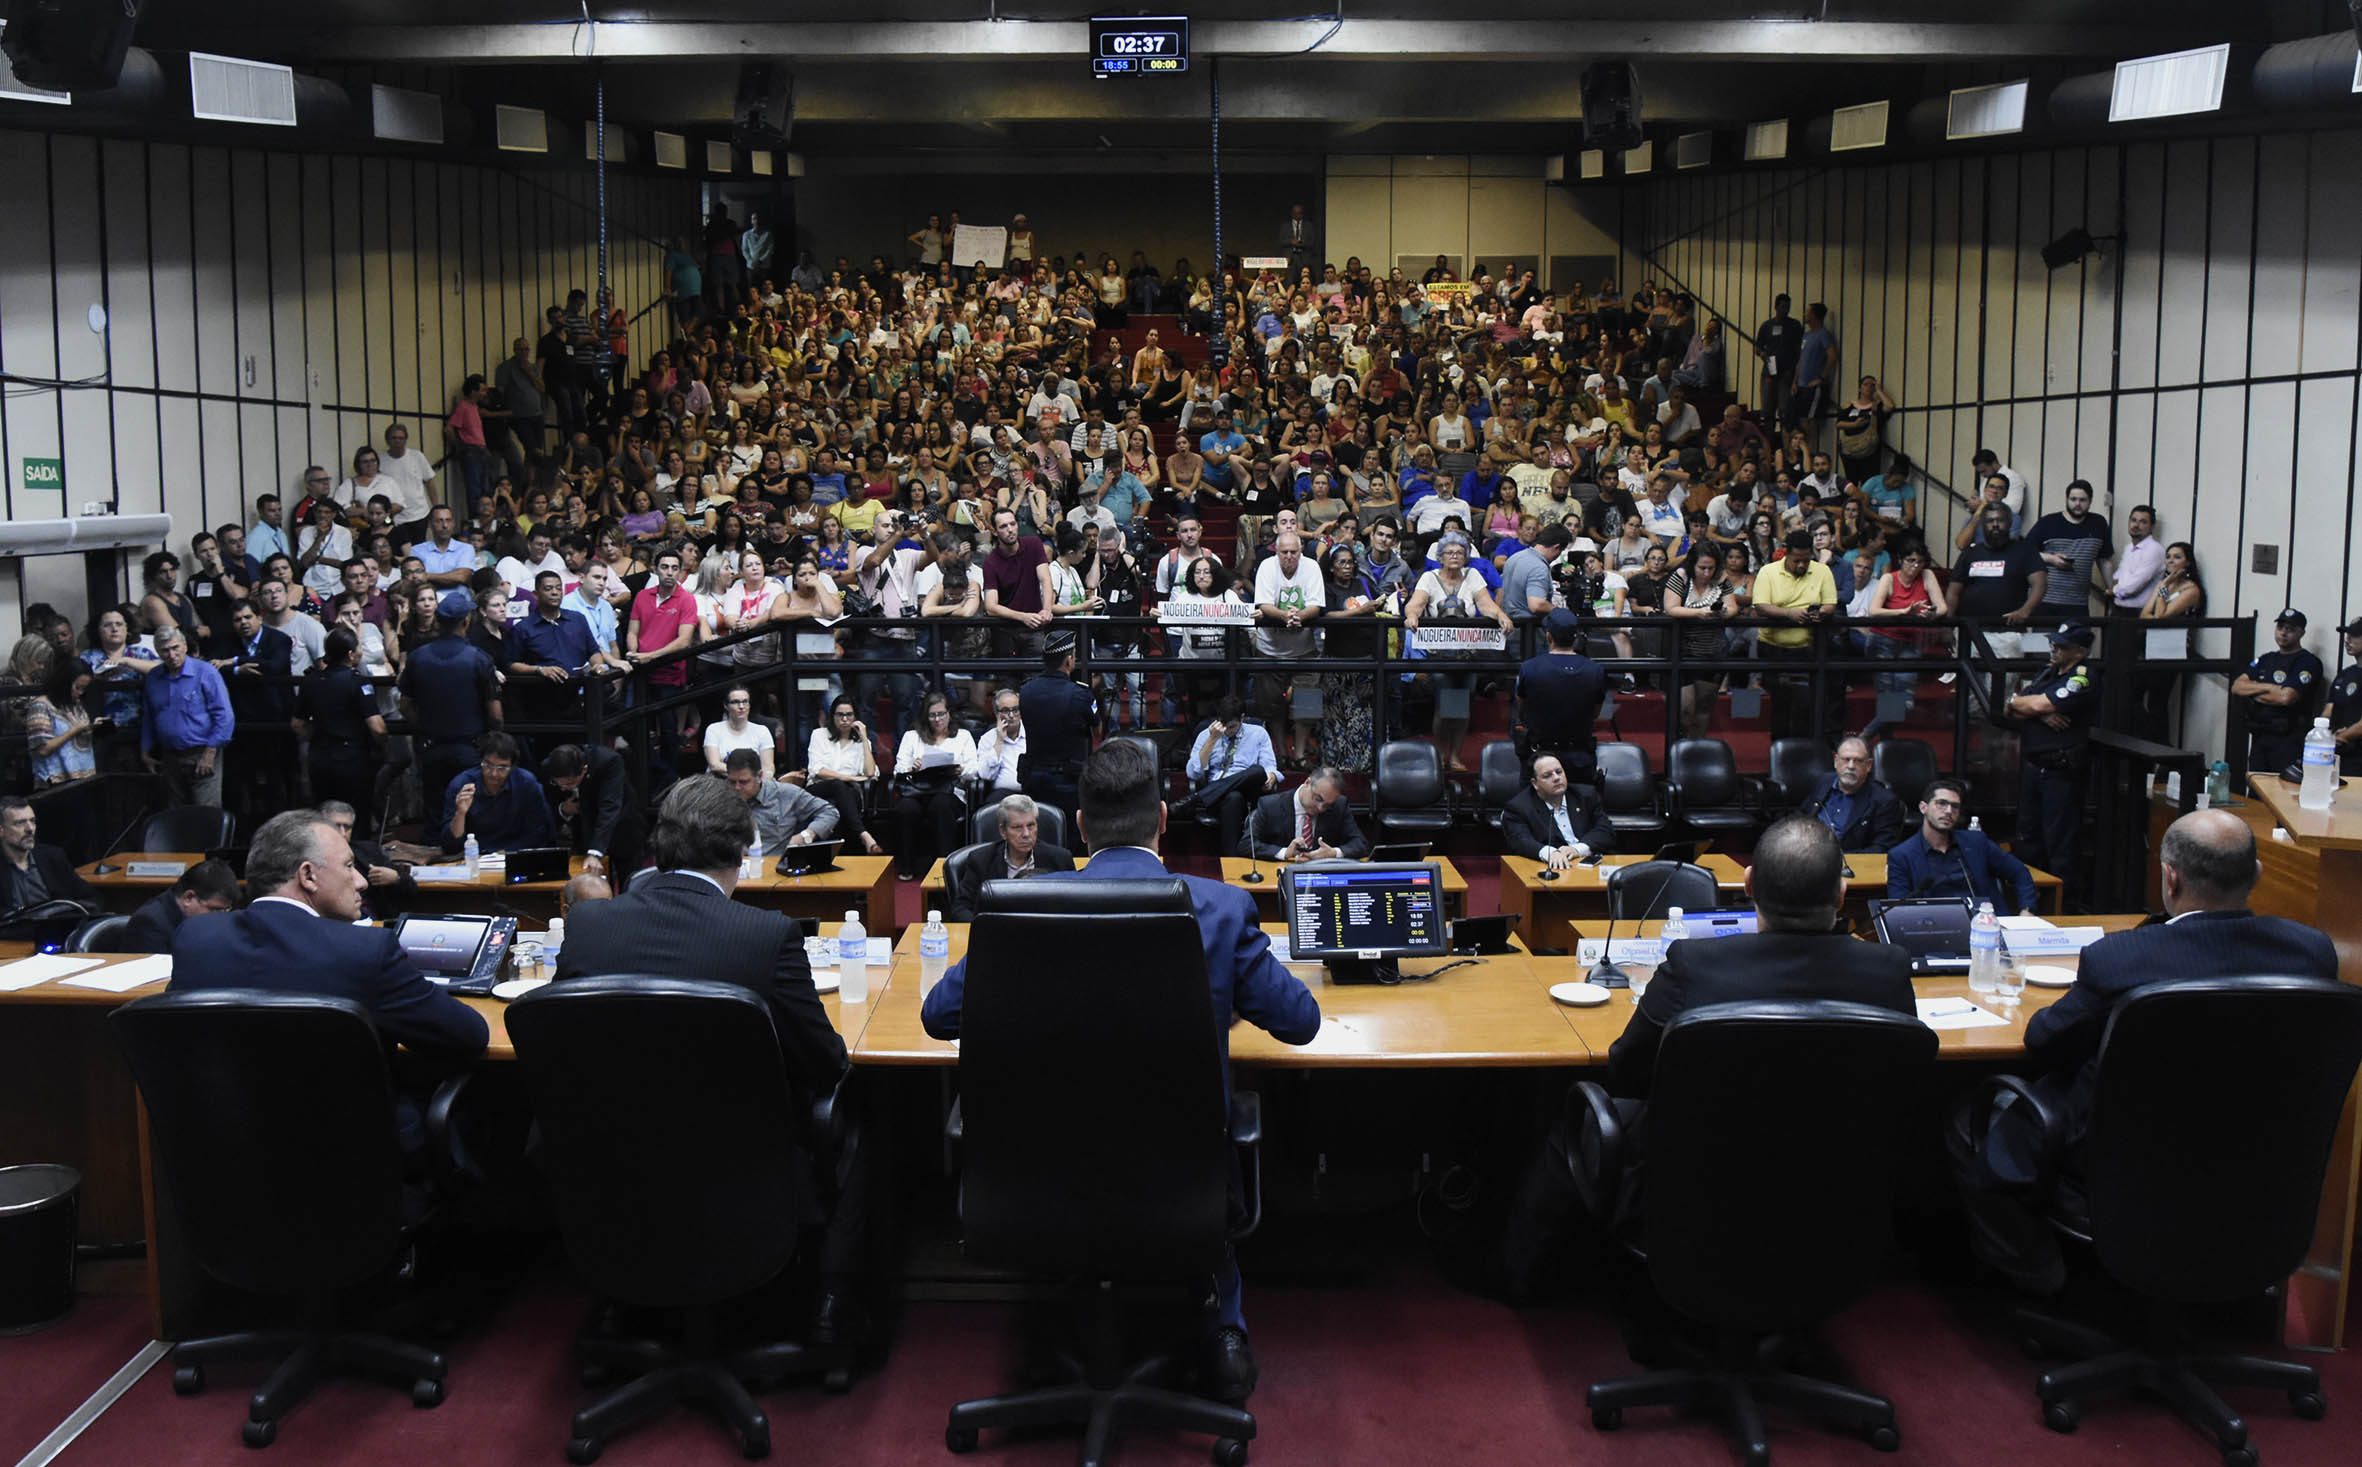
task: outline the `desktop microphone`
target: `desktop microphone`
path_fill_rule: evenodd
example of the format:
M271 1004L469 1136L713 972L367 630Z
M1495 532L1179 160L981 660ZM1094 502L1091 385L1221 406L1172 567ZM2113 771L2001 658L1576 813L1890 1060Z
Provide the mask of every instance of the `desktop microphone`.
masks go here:
M1587 981L1602 988L1630 988L1630 976L1623 966L1612 958L1613 929L1615 921L1612 902L1608 933L1604 941L1599 961L1587 975ZM1673 875L1669 873L1652 899L1644 909L1636 926L1644 926L1673 884Z
M134 827L144 823L149 817L149 812L144 809L135 814L102 851L102 860L93 867L93 874L103 875L115 873L123 868L103 859L115 855Z
M1251 870L1240 878L1245 884L1261 884L1265 879L1259 868L1260 857L1253 837L1251 817L1248 832L1250 850Z

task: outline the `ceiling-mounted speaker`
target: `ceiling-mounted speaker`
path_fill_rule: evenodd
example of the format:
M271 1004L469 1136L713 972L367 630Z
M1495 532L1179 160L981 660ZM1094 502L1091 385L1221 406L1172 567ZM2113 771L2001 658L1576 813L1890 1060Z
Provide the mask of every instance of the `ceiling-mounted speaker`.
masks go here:
M1641 123L1642 102L1636 70L1628 61L1599 61L1587 68L1581 75L1580 84L1585 146L1617 153L1637 147L1642 140Z
M764 63L749 63L741 67L733 116L732 141L745 150L784 149L790 144L795 112L793 75L784 68Z
M0 45L16 78L27 86L50 91L99 91L116 85L144 0L6 0Z

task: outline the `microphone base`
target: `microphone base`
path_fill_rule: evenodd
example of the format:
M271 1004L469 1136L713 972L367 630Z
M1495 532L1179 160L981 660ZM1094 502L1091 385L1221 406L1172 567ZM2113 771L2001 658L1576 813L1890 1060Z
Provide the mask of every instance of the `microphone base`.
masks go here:
M1618 963L1604 958L1587 973L1586 981L1599 987L1610 989L1628 989L1630 985L1629 973Z
M1260 884L1266 879L1260 871L1251 871L1242 875L1239 880L1247 884Z

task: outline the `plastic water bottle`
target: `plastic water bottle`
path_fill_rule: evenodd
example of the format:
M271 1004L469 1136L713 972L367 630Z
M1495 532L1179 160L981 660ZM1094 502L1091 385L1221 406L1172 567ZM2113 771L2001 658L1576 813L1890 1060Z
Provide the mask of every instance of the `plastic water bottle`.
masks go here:
M465 838L463 849L463 859L467 874L471 879L480 875L480 844L477 836L471 832Z
M2330 720L2325 716L2317 717L2304 742L2302 779L2298 803L2301 809L2325 811L2331 809L2338 784L2337 766L2338 754L2336 741L2330 730Z
M1972 816L1970 820L1968 828L1969 830L1981 833L1981 817Z
M1970 987L1976 996L1990 1000L1997 996L2001 983L2001 929L1991 902L1984 902L1972 922L1970 930Z
M2227 761L2217 760L2212 766L2207 775L2205 783L2206 807L2218 808L2228 804L2230 799L2229 773Z
M759 839L749 843L743 852L739 876L741 880L752 880L761 876L763 853L762 844Z
M1667 916L1661 927L1660 940L1666 947L1677 941L1686 940L1689 936L1683 907L1670 905L1667 910Z
M868 995L867 933L860 920L858 910L847 910L838 938L839 995L841 1003L856 1004L865 1002Z
M948 965L948 931L942 920L940 911L930 909L927 914L926 922L922 930L920 946L921 960L921 997L929 994L942 977Z

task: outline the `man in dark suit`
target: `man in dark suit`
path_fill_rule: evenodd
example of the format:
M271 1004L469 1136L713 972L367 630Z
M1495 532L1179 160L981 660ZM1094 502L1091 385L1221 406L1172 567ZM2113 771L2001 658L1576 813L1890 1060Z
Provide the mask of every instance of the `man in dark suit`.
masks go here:
M1902 804L1891 791L1871 779L1872 755L1865 741L1850 737L1840 743L1834 758L1834 772L1823 777L1799 805L1796 813L1819 821L1835 833L1846 852L1885 853L1903 840Z
M1076 869L1072 856L1064 847L1040 841L1038 807L1029 796L1014 794L1003 797L997 807L999 839L973 848L946 864L945 919L963 922L973 921L982 885L986 880L1015 879Z
M1523 1295L1543 1285L1576 1254L1566 1244L1588 1201L1591 1221L1615 1233L1630 1232L1640 1217L1646 1103L1664 1030L1682 1012L1718 1003L1771 1000L1842 1000L1915 1014L1908 953L1896 946L1858 941L1836 929L1845 894L1843 853L1829 829L1815 821L1791 815L1773 824L1757 842L1745 883L1759 914L1761 930L1754 934L1672 943L1610 1053L1606 1081L1625 1128L1625 1170L1620 1177L1587 1176L1578 1188L1568 1159L1579 1154L1580 1140L1554 1125L1540 1156L1531 1164L1511 1213L1504 1245L1510 1290Z
M641 864L645 832L638 793L621 757L604 745L563 744L551 750L541 765L541 785L549 803L552 824L575 849L584 853L584 872L605 877L620 892Z
M1366 859L1370 846L1344 800L1343 774L1332 766L1322 766L1313 770L1296 790L1267 794L1255 804L1242 839L1241 853L1284 863L1309 860Z
M1227 1037L1235 1016L1244 1017L1286 1044L1307 1044L1316 1036L1322 1020L1316 999L1273 955L1251 895L1213 880L1182 875L1191 897L1204 953L1210 1001L1227 1068ZM1135 744L1109 742L1089 758L1079 783L1076 828L1097 854L1085 870L1043 877L1047 880L1155 879L1171 875L1158 852L1167 821L1155 760ZM1216 1307L1204 1376L1210 1395L1242 1402L1254 1387L1257 1371L1246 1335L1240 1279L1234 1261L1215 1280ZM952 966L923 1002L922 1019L928 1033L943 1040L959 1037L964 1001L965 960Z
M1289 215L1280 227L1280 245L1289 262L1288 273L1292 280L1297 271L1308 266L1317 268L1320 262L1320 249L1317 225L1309 218L1304 203L1291 204Z
M37 843L38 819L33 806L20 796L0 797L0 918L53 901L77 902L96 911L103 905L99 893L79 876L65 850ZM42 930L28 925L20 929L0 921L0 936L42 935Z
M238 876L227 862L208 859L190 866L171 887L146 901L131 916L116 949L123 952L160 954L172 951L173 938L187 918L231 911L237 906L240 895Z
M2063 1169L2069 1186L2079 1177L2099 1048L2117 1003L2136 989L2164 980L2263 976L2338 977L2336 946L2326 934L2287 919L2251 914L2246 903L2261 872L2252 827L2226 810L2203 810L2181 817L2170 826L2160 846L2160 891L2168 921L2106 936L2081 951L2075 984L2027 1023L2025 1048L2042 1069L2032 1087L2065 1121ZM2036 1144L2032 1128L2012 1106L1987 1117L1957 1117L1949 1137L1972 1223L1972 1245L1979 1256L2022 1286L2052 1293L2065 1279L2052 1231L2010 1193L2034 1177ZM1981 1154L1970 1144L1981 1120L1986 1132Z
M569 909L567 938L557 963L556 980L613 973L720 980L738 985L760 998L768 1009L792 1081L807 1100L833 1092L848 1067L845 1047L815 989L799 923L781 913L739 904L732 899L744 850L755 837L754 813L726 781L700 778L676 782L662 799L650 845L656 867L614 899L579 901ZM814 1323L815 1340L836 1343L851 1326L866 1211L867 1178L857 1131L848 1125L837 1156L815 1158L833 1172L836 1203L830 1214L793 1220L805 1225L826 1224L820 1252L821 1294Z
M252 602L241 603L231 614L232 643L226 655L212 660L222 675L239 732L230 752L228 803L247 822L257 822L288 807L297 759L296 739L287 731L266 729L265 725L286 723L292 703L293 685L269 679L286 677L293 668L294 642L286 632L265 625Z
M351 925L360 917L365 880L345 839L316 810L283 811L257 829L247 852L247 885L254 898L245 910L195 917L182 922L173 940L172 992L247 987L349 999L365 1007L385 1041L432 1058L455 1059L478 1054L489 1033L484 1017L425 978L388 929ZM424 1141L415 1102L406 1099L400 1111L405 1146L414 1149Z
M1529 785L1504 804L1501 831L1510 853L1542 862L1557 871L1595 853L1609 853L1615 850L1614 830L1593 790L1588 785L1571 785L1563 761L1553 753L1536 753L1531 762Z

